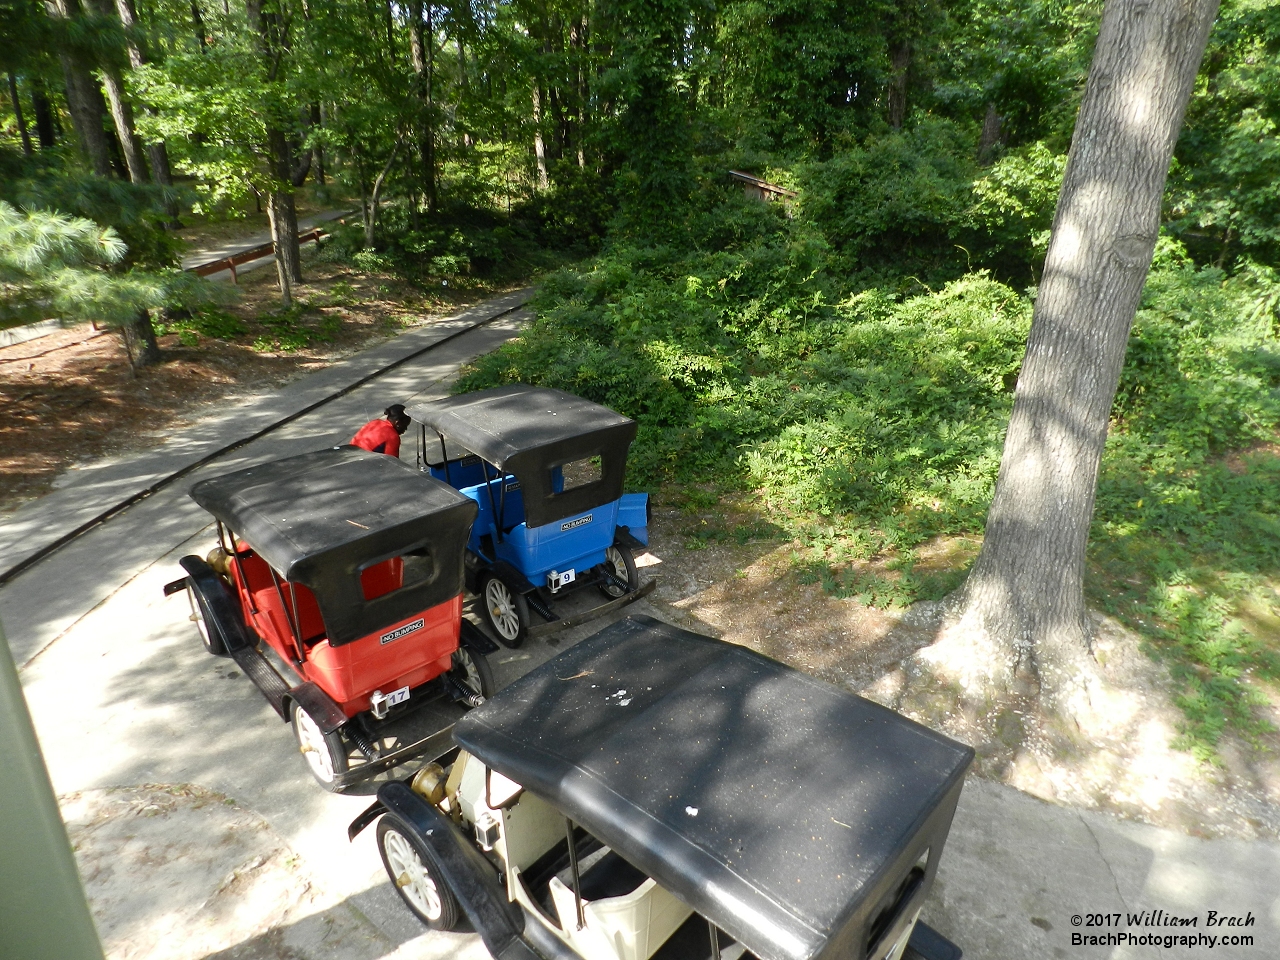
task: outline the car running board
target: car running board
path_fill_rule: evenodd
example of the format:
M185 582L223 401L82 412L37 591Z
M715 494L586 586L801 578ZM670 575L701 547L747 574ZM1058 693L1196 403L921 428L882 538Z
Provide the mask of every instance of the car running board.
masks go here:
M533 637L546 636L595 619L638 600L652 593L661 577L654 577L635 591L584 612L543 624L530 626L528 630L528 636Z
M328 734L341 727L347 722L347 718L337 703L313 682L307 682L291 687L266 658L255 648L246 646L229 652L231 657L255 685L282 720L289 720L288 701L294 700L311 716L323 733Z
M263 695L282 720L289 720L286 704L290 691L290 686L265 657L254 647L243 647L230 651L230 655Z

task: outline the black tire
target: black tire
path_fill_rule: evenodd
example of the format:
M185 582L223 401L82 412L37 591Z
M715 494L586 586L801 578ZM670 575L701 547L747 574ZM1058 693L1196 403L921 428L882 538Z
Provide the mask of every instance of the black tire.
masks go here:
M607 549L604 569L627 584L626 590L621 590L607 581L600 584L600 589L608 598L615 599L636 591L639 587L639 577L633 554L630 548L620 542L616 542Z
M206 652L214 656L223 657L229 656L224 639L223 631L213 611L213 606L210 600L192 578L188 577L186 583L187 597L192 611L190 618L196 625Z
M452 677L463 686L487 700L496 693L496 685L492 670L485 656L461 644L453 656Z
M436 859L431 852L418 838L414 830L406 825L397 817L387 814L380 819L377 830L377 844L385 868L398 894L414 915L431 929L448 932L456 927L460 912L458 902L445 881Z
M314 779L328 792L339 793L345 788L336 782L337 777L349 770L347 747L339 731L324 734L306 711L295 701L290 701L291 725L300 750Z
M505 581L492 572L485 572L480 576L478 586L478 599L484 621L496 638L508 648L519 648L527 637L530 620L528 605L524 596L511 588Z

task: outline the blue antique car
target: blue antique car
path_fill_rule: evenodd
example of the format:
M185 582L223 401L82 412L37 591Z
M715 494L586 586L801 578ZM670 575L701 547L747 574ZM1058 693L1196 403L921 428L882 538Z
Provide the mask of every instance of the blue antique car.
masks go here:
M466 551L468 587L479 597L483 618L502 642L516 648L529 635L577 624L636 599L652 589L653 581L641 587L634 557L648 544L649 501L646 494L623 494L627 455L637 430L636 422L596 403L557 390L516 384L413 405L407 411L419 424L418 465L475 501L479 510ZM568 591L587 586L597 587L606 597L605 603L575 616L560 616L553 608L554 601ZM533 625L531 609L545 622Z

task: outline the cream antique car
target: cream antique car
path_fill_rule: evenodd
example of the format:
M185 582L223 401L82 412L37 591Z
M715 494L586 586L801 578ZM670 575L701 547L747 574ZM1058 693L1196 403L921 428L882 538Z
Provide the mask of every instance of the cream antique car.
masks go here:
M464 915L498 960L674 960L959 959L960 949L917 919L933 882L973 750L896 714L746 649L636 616L615 623L537 668L458 720L453 732L459 750L423 768L409 781L383 784L377 802L351 824L351 838L375 821L383 862L404 903L431 928L451 930Z

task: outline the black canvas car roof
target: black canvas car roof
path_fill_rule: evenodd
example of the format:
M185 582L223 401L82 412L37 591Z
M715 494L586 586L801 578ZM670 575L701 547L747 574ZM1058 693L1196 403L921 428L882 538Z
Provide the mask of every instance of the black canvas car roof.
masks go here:
M473 501L398 459L352 447L338 447L274 461L198 482L190 491L193 499L236 533L286 579L306 585L316 594L331 644L347 642L455 596L462 590L462 553L477 509ZM427 579L369 602L364 599L359 582L360 572L369 565L424 547L433 559Z
M450 460L459 446L521 479L527 524L535 527L612 502L621 496L628 449L636 434L637 422L593 402L556 389L515 384L412 405L406 409L410 416L446 438ZM598 481L560 494L553 492L550 472L554 467L592 456L601 457L601 476ZM441 463L441 456L426 443L429 463Z
M744 648L636 616L617 622L517 681L455 725L454 740L485 763L546 799L764 960L806 960L821 956L862 957L864 945L849 942L870 927L868 915L882 899L891 868L900 870L910 842L957 791L974 751L881 706L818 681ZM945 809L946 822L930 856L938 856L951 813Z
M412 405L406 409L410 416L460 444L498 467L506 468L513 458L539 450L547 461L556 459L556 448L572 445L576 449L585 436L600 441L631 443L637 429L634 421L598 404L556 389L515 384Z

